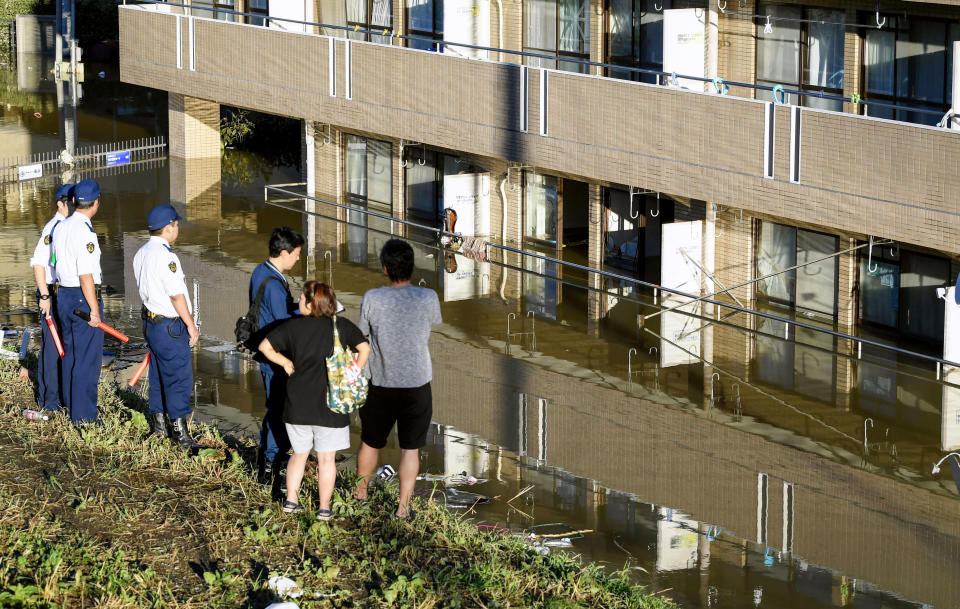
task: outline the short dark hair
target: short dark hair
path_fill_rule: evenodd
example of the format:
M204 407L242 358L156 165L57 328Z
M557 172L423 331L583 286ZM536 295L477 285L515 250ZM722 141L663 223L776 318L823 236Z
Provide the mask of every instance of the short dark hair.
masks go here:
M379 256L381 265L385 269L390 280L394 282L404 281L411 279L414 267L414 253L413 249L406 241L399 239L390 239L383 246Z
M269 253L270 257L275 257L280 255L283 251L292 252L297 248L303 246L304 242L303 236L298 232L286 226L282 226L274 229L271 235L269 243Z

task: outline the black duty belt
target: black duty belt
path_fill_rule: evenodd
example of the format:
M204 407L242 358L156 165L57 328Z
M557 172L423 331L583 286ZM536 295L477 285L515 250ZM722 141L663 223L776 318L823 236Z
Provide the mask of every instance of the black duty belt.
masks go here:
M144 306L142 306L141 311L141 319L149 323L156 324L166 321L180 319L177 317L168 317L156 314L149 310Z
M58 284L54 284L55 288L51 291L54 293L58 293L62 289L71 289L82 290L81 286L65 286ZM101 285L97 284L95 286L95 296L98 301L102 300L102 289Z

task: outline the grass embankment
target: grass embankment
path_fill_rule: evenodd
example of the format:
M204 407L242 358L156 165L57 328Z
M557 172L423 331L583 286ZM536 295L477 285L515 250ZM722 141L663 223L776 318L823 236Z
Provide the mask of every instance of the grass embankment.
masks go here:
M0 368L0 607L247 607L259 609L278 599L268 586L269 577L282 574L298 582L305 594L296 600L300 607L669 607L671 603L631 585L624 574L609 575L566 554L538 555L517 539L479 531L470 519L456 516L436 504L420 502L413 522L394 520L392 491L379 489L370 501L361 504L339 489L335 497L333 523L316 522L311 509L299 517L283 514L268 492L255 483L249 463L254 453L252 440L222 438L212 426L194 425L194 436L211 448L191 457L162 440L145 438L144 400L132 392L100 384L101 427L75 428L61 415L45 423L23 420L21 410L32 405L32 386L16 377L17 365L3 361ZM307 478L300 497L305 504L316 504L315 478Z

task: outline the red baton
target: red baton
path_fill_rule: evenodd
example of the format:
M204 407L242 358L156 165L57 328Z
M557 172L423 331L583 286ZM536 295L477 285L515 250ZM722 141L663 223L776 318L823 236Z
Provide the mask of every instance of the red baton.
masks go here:
M61 360L64 356L64 351L58 331L51 315L47 314L45 320Z
M128 383L128 386L132 387L136 385L140 378L147 369L150 361L150 352L148 352L143 360Z
M107 325L102 322L99 322L97 327L103 331L124 343L129 342L129 337ZM77 316L86 321L90 322L90 315L78 309L76 309L72 312Z

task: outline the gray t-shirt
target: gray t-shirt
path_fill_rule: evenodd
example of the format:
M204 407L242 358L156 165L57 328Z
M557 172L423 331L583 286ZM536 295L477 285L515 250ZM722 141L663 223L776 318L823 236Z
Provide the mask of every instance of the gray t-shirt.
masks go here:
M433 290L407 285L408 286L376 288L365 293L362 301L358 326L363 333L368 336L371 352L367 369L373 385L396 388L412 388L424 385L432 380L432 368L428 345L431 326L442 322L438 297Z

